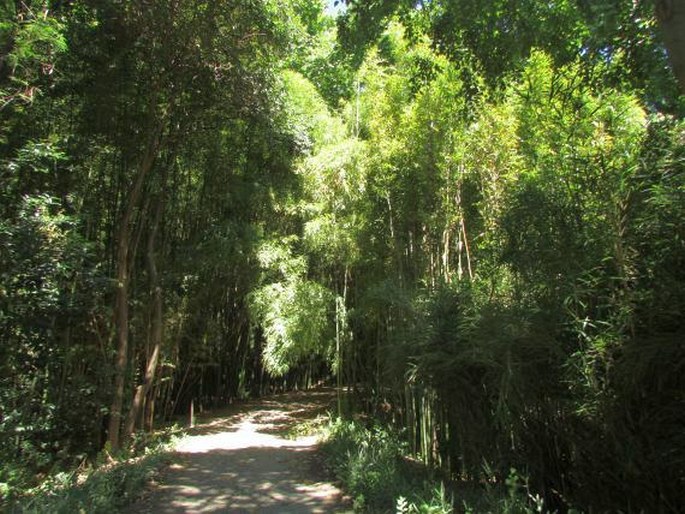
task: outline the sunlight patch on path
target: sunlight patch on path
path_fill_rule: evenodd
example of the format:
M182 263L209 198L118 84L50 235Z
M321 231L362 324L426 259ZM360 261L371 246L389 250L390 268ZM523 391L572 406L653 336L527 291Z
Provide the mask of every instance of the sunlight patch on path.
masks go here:
M131 506L126 512L185 513L231 512L240 513L278 513L291 514L352 512L343 506L341 491L330 483L319 479L313 465L316 454L316 438L311 436L288 439L280 435L298 419L305 418L322 405L320 397L309 405L307 393L297 393L255 404L248 412L208 421L192 430L197 434L185 437L176 447L181 461L167 470L163 484L159 486L143 500Z
M315 446L316 440L315 436L301 437L294 440L290 440L267 433L262 433L266 429L275 429L275 424L256 424L250 418L237 424L234 432L222 432L206 435L190 436L182 440L177 447L177 451L181 453L202 453L219 449L236 449L256 447L268 448L297 447L307 448Z

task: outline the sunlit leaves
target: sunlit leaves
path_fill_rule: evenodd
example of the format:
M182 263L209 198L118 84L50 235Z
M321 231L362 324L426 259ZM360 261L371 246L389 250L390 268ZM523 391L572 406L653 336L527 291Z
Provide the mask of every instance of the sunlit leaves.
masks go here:
M312 83L296 72L286 70L283 74L284 87L287 93L286 100L286 107L294 139L300 150L308 153L315 152L327 144L337 143L344 135L344 128L340 120L329 112L328 107Z
M88 261L92 258L92 246L79 235L77 220L63 211L59 199L46 194L23 196L12 219L0 219L0 377L0 409L3 413L0 422L0 455L4 461L0 474L0 481L6 481L13 462L18 456L27 470L34 466L49 466L57 450L70 444L64 434L83 434L93 430L93 420L74 422L74 426L61 426L70 415L65 405L66 385L78 382L91 385L87 375L72 379L65 376L61 396L53 379L69 359L86 353L81 345L73 349L63 342L65 332L81 326L83 319L97 302L96 279L99 273L96 267ZM91 441L80 441L81 449L92 449ZM88 403L93 395L89 393L79 398Z
M611 234L620 234L620 212L629 192L625 189L630 176L636 172L641 144L647 128L644 110L634 96L607 88L596 90L582 82L578 63L556 68L546 54L536 52L531 57L520 81L514 88L518 97L515 103L520 122L518 132L526 180L512 199L513 214L520 207L525 210L538 202L544 215L528 218L521 210L516 217L530 220L523 230L517 227L519 255L525 260L539 250L544 252L556 245L559 252L576 255L576 261L554 257L552 253L542 261L551 264L557 262L548 273L570 272L569 266L579 265L583 259L586 266L602 266L602 260L614 252L607 238L607 228L612 227ZM539 236L531 236L536 230Z
M14 101L32 102L37 92L39 79L53 74L57 55L66 51L67 43L63 32L64 26L50 11L48 2L36 2L16 3L16 7L10 7L6 1L0 14L0 41L4 55L0 56L0 106L2 110Z
M306 267L302 258L293 256L290 246L294 241L272 242L264 243L259 253L260 261L267 277L270 271L277 281L268 283L252 292L250 303L253 318L260 328L266 343L261 353L267 370L275 376L283 375L292 367L315 356L330 358L332 340L330 312L333 306L333 295L328 289L306 277Z

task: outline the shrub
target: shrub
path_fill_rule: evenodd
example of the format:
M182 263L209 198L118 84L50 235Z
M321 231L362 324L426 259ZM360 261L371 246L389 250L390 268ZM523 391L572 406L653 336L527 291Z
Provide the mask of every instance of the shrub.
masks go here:
M405 513L443 513L452 512L451 504L445 498L444 488L432 481L428 470L420 466L409 457L408 448L397 433L387 428L376 425L368 429L359 422L343 420L339 418L330 422L325 432L323 447L327 462L336 476L353 499L354 508L358 511L387 512L395 510Z
M169 459L169 449L172 443L166 438L153 441L139 455L113 462L110 458L98 460L109 462L95 467L83 474L77 471L57 473L42 482L39 486L24 492L7 510L14 513L71 513L75 512L106 513L115 511L133 501L150 480Z

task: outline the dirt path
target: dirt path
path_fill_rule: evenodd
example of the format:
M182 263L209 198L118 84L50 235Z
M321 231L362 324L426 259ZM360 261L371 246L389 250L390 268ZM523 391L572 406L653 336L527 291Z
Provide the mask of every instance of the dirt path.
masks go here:
M244 513L334 513L351 512L344 504L341 493L335 486L323 479L314 436L286 438L285 433L298 421L313 418L327 410L334 395L329 389L276 396L242 405L237 409L203 420L177 446L178 462L165 471L160 485L156 486L139 501L126 510L130 513L197 513L221 512Z

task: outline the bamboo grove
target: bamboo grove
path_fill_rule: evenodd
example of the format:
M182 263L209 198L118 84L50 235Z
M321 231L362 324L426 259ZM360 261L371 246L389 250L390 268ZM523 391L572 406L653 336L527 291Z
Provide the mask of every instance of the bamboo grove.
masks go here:
M495 0L348 2L335 20L318 0L146 0L1 1L0 6L0 462L3 487L127 446L135 432L147 431L189 410L222 406L238 399L327 380L340 388L339 414L365 413L402 431L417 456L455 481L504 480L512 467L523 473L554 510L680 512L685 481L685 146L678 41L668 27L683 16L682 2L565 0L554 2Z

